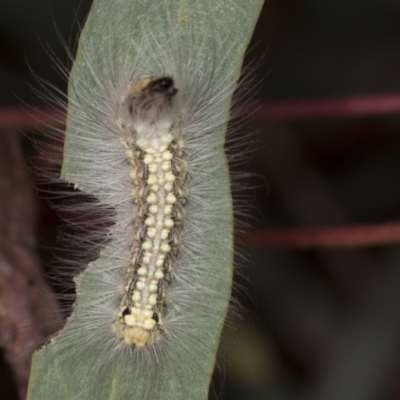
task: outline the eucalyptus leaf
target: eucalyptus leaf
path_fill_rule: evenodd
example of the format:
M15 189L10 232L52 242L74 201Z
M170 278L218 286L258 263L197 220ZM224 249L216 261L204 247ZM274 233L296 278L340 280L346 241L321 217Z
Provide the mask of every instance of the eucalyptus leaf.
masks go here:
M262 4L262 0L95 0L82 34L69 88L69 102L62 177L106 204L113 203L117 185L127 186L126 171L115 173L113 157L112 146L118 147L118 141L107 127L112 125L113 109L121 86L129 82L132 73L143 75L172 74L182 95L182 103L204 126L197 134L197 149L187 149L191 183L197 200L189 201L186 236L193 241L187 245L193 250L182 255L182 264L189 265L194 276L179 275L176 283L177 305L169 311L180 326L152 349L135 349L123 344L116 344L110 330L112 315L107 312L110 303L116 307L104 274L112 277L120 273L115 267L119 260L116 247L127 234L124 223L116 224L111 233L111 241L102 251L100 257L75 279L77 298L72 314L63 330L45 347L34 355L28 396L30 400L66 399L70 400L119 399L146 399L203 400L207 398L221 333L229 303L232 283L233 228L230 180L224 148L227 118L230 108L230 99L240 72L243 57ZM189 162L202 153L208 164L197 169ZM207 93L210 102L193 111L202 100L203 93ZM116 203L117 216L122 215L128 206Z

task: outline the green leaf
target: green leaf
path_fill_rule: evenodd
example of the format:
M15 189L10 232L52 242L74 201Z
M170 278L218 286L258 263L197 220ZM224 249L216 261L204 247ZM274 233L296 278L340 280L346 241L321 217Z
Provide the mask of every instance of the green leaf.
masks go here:
M229 303L232 281L233 240L232 206L229 174L224 149L227 116L230 108L230 98L239 75L243 57L262 3L258 0L95 0L81 37L75 65L71 74L67 128L62 173L63 178L108 204L114 193L117 177L111 176L107 142L101 142L109 133L106 128L112 124L113 108L121 82L129 82L132 70L139 76L156 74L160 71L167 75L169 66L182 78L175 83L192 109L206 89L208 98L216 103L204 105L205 115L196 117L203 125L204 136L197 139L207 157L206 174L194 167L192 181L197 188L205 188L204 193L197 194L201 201L189 203L187 211L193 232L186 235L192 238L191 269L194 273L191 282L177 282L176 287L185 299L176 307L185 319L178 330L156 345L154 350L133 349L110 338L111 315L105 307L112 299L103 273L113 274L118 258L115 253L115 240L126 233L120 225L113 229L111 243L102 250L101 256L76 278L77 300L72 314L63 330L50 344L34 355L28 396L30 400L66 399L70 400L125 399L149 399L198 400L207 398L221 332ZM189 151L189 161L196 158L196 149ZM201 241L202 251L196 252L196 240ZM206 211L196 209L202 204ZM195 109L194 113L201 113L203 109ZM116 206L118 216L123 212ZM190 87L198 88L192 94ZM205 126L208 121L211 131Z

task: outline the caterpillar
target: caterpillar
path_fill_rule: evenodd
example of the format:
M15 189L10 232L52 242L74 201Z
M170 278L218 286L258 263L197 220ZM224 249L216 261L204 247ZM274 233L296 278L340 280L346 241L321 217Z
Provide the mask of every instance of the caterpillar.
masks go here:
M163 328L163 306L180 244L180 226L182 219L184 205L187 199L186 176L186 163L182 157L183 140L181 128L173 110L174 97L177 92L173 85L173 79L169 77L143 77L131 83L119 102L117 123L121 130L121 143L126 150L127 158L132 167L129 172L134 188L132 192L135 222L133 226L133 238L130 263L123 281L124 293L112 327L114 333L129 345L143 346L156 343L160 339Z

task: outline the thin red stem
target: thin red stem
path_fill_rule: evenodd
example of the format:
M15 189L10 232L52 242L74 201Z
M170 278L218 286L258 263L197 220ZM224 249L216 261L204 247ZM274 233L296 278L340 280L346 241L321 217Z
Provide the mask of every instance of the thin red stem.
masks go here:
M286 101L262 102L255 113L256 117L268 119L283 118L299 118L332 117L349 117L379 115L390 114L400 114L400 94L374 94L376 95L341 97L337 98L319 99L310 99Z
M400 243L400 221L373 225L360 225L317 228L274 228L252 229L238 237L239 242L249 245L254 246L287 247L305 248L324 247L348 247L371 246L395 244Z
M25 110L18 107L4 107L0 109L0 129L14 129L18 130L29 129L38 129L45 126L58 126L63 125L64 117L62 112L51 108L33 109Z

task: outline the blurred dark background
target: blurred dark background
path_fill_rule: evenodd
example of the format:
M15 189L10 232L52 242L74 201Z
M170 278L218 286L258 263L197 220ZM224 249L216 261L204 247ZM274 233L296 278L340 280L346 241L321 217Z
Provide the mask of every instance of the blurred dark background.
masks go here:
M224 400L298 400L400 400L400 242L399 245L301 250L263 246L244 248L249 257L242 271L250 278L246 284L251 299L244 300L253 321L251 325L238 326L235 341L225 343L225 356L230 372L225 376L223 396ZM251 225L274 227L336 226L400 220L400 115L384 115L333 117L264 118L257 113L247 124L256 148L243 168L267 180L255 177L249 179L249 186L257 187L248 193L256 203ZM247 62L256 64L257 98L264 101L336 98L345 96L400 93L400 0L266 0L253 39ZM30 86L39 87L34 74L51 82L63 92L67 85L52 64L48 49L63 63L69 63L62 41L74 48L77 33L90 7L90 0L0 0L0 107L25 104L39 106L43 103ZM55 255L47 249L57 246L55 238L58 221L45 201L38 198L38 231L39 251L44 265L51 264ZM0 373L1 399L13 400L17 397L10 368L3 362Z

